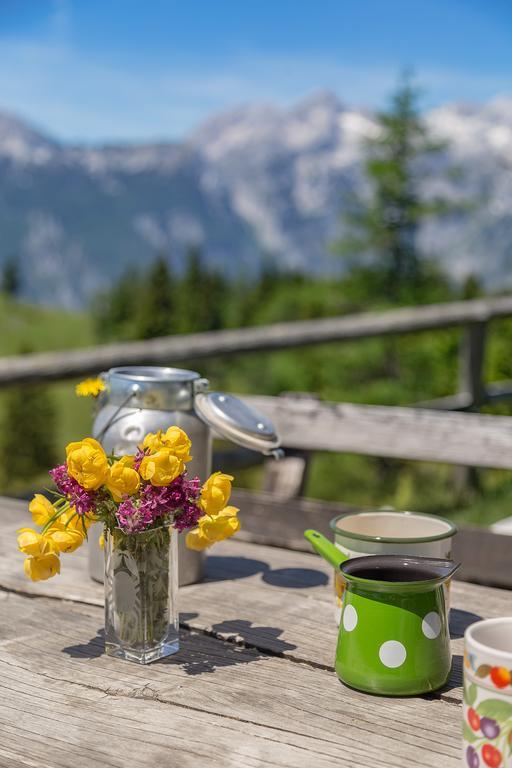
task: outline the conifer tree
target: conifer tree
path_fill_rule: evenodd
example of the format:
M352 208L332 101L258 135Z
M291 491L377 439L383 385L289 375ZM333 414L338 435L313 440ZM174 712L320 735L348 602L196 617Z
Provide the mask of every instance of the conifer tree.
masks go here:
M133 312L137 311L136 328L137 338L144 339L167 335L176 332L174 320L175 294L173 282L167 260L162 254L155 261L151 267L145 282L142 288L138 302L138 311L135 306Z
M348 233L333 249L348 259L351 269L365 276L370 292L381 292L394 301L414 299L422 284L426 266L418 247L417 238L419 225L428 217L449 212L453 208L442 199L423 200L420 191L420 181L427 172L429 158L443 150L444 145L430 140L418 109L418 92L406 75L392 97L389 110L378 115L378 135L365 143L366 153L363 168L370 194L364 199L356 196L348 200L343 218Z
M226 301L229 288L226 282L218 272L205 266L199 246L191 246L188 250L185 272L180 285L180 332L187 333L221 329L223 325L223 308Z
M134 327L140 296L140 277L137 271L130 267L107 292L96 297L93 303L92 310L96 333L99 339L128 339L134 336Z
M4 294L12 298L16 298L18 296L20 289L20 276L18 264L15 258L9 258L4 264L2 270L1 289Z

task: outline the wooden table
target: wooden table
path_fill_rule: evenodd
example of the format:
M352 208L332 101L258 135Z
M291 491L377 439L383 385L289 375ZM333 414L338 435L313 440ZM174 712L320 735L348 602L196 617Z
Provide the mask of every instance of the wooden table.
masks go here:
M209 556L207 581L181 589L181 653L146 668L103 655L102 587L88 578L84 551L62 557L63 573L49 582L32 583L23 577L21 556L15 549L15 529L25 522L20 503L4 500L0 502L0 767L36 766L81 768L180 767L282 766L378 768L419 767L451 768L460 765L462 635L466 626L478 618L511 614L510 592L458 582L453 585L452 629L454 660L450 684L435 694L406 699L375 698L349 689L338 681L332 669L337 629L334 625L330 568L314 555L230 540L217 546Z

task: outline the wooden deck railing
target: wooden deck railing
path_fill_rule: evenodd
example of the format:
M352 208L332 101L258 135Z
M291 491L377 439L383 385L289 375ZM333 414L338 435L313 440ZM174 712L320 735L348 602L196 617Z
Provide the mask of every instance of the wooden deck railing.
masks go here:
M424 406L457 410L475 408L487 402L512 398L512 382L501 382L484 385L482 373L488 324L492 319L512 316L512 296L502 297L341 316L332 318L158 338L146 341L116 343L88 348L0 358L0 386L45 382L77 377L121 365L180 364L219 356L284 349L304 346L434 330L455 327L463 328L460 350L459 385L456 393L440 400L425 402Z
M253 541L303 548L302 530L313 525L327 531L327 521L335 512L348 511L345 505L301 499L308 458L313 451L349 452L382 457L443 462L458 465L512 469L512 418L471 413L451 413L432 409L475 410L486 402L512 397L512 382L484 383L482 375L488 324L492 319L512 316L512 296L317 320L154 339L149 341L112 344L85 349L0 358L0 386L47 382L94 373L119 365L169 364L174 365L213 357L448 328L461 327L459 390L456 394L412 408L375 406L323 402L311 396L289 396L283 397L243 396L247 402L272 418L280 432L288 458L281 462L268 464L266 490L274 493L235 492L235 500L243 509L244 536ZM458 538L456 555L464 561L463 577L472 580L512 586L509 564L510 537L466 528Z

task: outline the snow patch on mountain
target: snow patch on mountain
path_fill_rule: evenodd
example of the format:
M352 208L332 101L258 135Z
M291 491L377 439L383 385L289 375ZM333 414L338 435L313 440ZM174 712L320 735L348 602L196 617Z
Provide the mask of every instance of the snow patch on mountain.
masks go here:
M22 262L25 292L28 297L70 306L87 301L96 290L114 280L128 264L146 265L157 251L167 251L179 269L189 245L201 244L207 261L232 274L257 268L264 252L273 254L281 266L322 272L339 270L342 264L331 255L329 245L342 234L341 212L348 195L366 190L362 169L365 141L379 133L375 115L369 110L350 108L329 92L318 92L291 108L259 103L243 106L210 118L182 143L108 146L72 146L60 144L13 115L0 112L0 261L19 253ZM470 209L424 223L419 236L423 251L435 257L458 280L475 271L489 285L506 285L512 274L512 97L502 95L483 105L446 104L424 115L432 137L448 142L445 150L425 167L423 191L429 197L444 197L459 203L471 201Z

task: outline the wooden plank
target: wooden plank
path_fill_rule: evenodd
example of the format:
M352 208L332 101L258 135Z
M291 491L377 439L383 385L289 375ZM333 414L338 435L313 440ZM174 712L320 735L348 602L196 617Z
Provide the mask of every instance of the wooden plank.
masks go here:
M239 514L243 527L237 536L238 540L269 546L274 546L308 552L312 549L303 536L304 529L315 528L327 536L331 536L329 524L333 517L351 512L361 511L360 507L351 506L337 502L329 502L304 498L292 499L276 499L274 495L266 492L256 492L235 488L232 495L233 502L240 510Z
M340 685L334 674L191 633L183 633L181 654L146 668L105 657L97 630L102 621L101 611L93 607L4 595L2 610L5 617L0 644L0 754L30 766L123 766L266 766L330 768L341 764L364 768L370 764L386 768L416 767L459 766L460 714L458 706L435 699L390 699L366 696Z
M454 557L463 564L459 577L464 580L484 584L512 588L512 569L511 565L512 541L512 536L494 533L492 531L479 528L463 528L454 539Z
M181 623L191 631L183 631L181 654L147 668L111 659L102 654L102 610L96 604L100 587L86 577L84 558L77 553L64 559L63 575L51 582L28 583L21 574L21 556L14 551L14 528L23 521L24 504L9 502L0 505L0 586L21 592L0 591L0 764L55 768L157 766L250 766L315 767L379 765L383 768L458 766L460 749L460 699L462 636L464 628L479 616L503 615L509 608L509 593L462 583L452 584L452 621L454 664L451 682L441 693L412 699L390 699L366 696L342 686L332 672L336 630L332 617L331 569L314 555L229 541L217 546L208 559L208 582L180 590ZM50 589L53 600L42 596Z
M305 552L311 552L310 546L303 536L304 529L315 528L330 537L330 520L337 515L361 510L344 504L305 499L281 500L268 493L255 493L241 489L234 489L232 501L240 510L242 529L232 543L237 547L244 542ZM479 528L462 528L454 539L454 558L463 564L458 579L496 587L512 588L512 571L510 564L511 537ZM21 556L16 552L14 530L28 521L25 503L0 499L0 585L16 590L26 591L32 584L26 581L20 569ZM59 579L33 585L37 593L42 589L46 595L102 604L103 594L101 585L83 578L87 568L85 548L73 553L73 568L64 567ZM214 559L219 551L217 548L211 552ZM65 558L65 566L72 558Z
M490 319L512 315L512 297L502 297L398 309L385 312L363 313L338 317L229 330L157 338L145 341L117 343L82 349L51 352L3 358L0 362L0 386L60 380L98 372L115 366L178 363L246 352L265 351L380 336L452 327L474 322L484 322Z
M431 399L415 403L415 407L426 408L431 408L441 410L449 410L460 411L469 410L474 404L472 396L467 392L461 392L454 394L439 398ZM496 382L487 383L481 395L480 404L494 403L507 401L512 398L512 382L508 380Z
M270 547L257 546L241 542L234 539L220 544L209 553L206 582L180 589L181 622L184 627L249 647L332 671L337 630L333 618L332 569L316 555ZM62 576L46 582L29 582L22 573L22 556L14 550L13 523L4 517L0 531L0 587L26 595L69 599L97 605L102 605L102 588L88 578L84 561L74 553L64 559ZM465 626L478 618L507 615L510 611L510 592L458 582L452 584L453 611L452 616L454 666L448 689L439 695L449 701L459 701L461 697L461 679L462 637Z
M348 452L373 456L461 464L484 467L512 469L512 418L504 416L439 412L429 409L332 403L300 399L245 395L242 399L271 419L282 438L283 447L316 451Z
M304 451L285 456L277 461L273 459L266 459L264 468L263 491L270 493L277 499L283 500L287 500L299 497L303 494L307 477L310 454Z
M303 499L281 500L263 492L256 493L235 488L233 498L235 505L241 509L242 530L236 538L243 541L309 552L310 546L303 536L304 529L314 528L331 538L330 521L337 515L360 511L362 509L343 504ZM512 537L476 527L462 527L454 539L453 554L455 560L463 564L457 576L458 580L469 581L495 587L512 588L512 576L511 559Z

